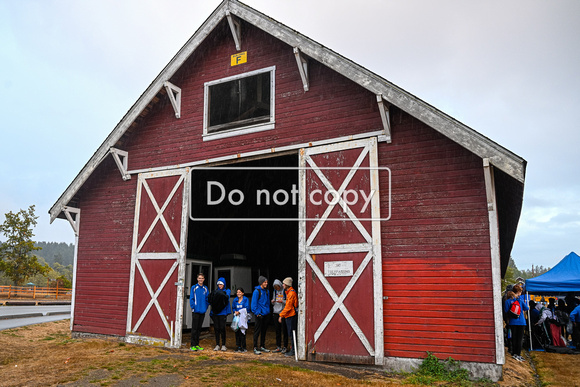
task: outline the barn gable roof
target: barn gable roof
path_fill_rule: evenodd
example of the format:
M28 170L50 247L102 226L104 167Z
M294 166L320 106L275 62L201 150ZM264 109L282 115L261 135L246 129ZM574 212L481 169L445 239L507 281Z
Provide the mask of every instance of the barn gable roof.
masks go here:
M62 214L63 209L68 205L82 186L103 160L111 151L131 126L148 107L177 71L224 18L232 15L266 32L287 44L299 50L305 55L321 63L377 95L382 95L384 100L423 122L450 139L484 159L488 159L490 163L522 185L525 178L526 161L493 141L383 78L307 37L236 0L224 0L171 60L124 116L49 211L51 222Z

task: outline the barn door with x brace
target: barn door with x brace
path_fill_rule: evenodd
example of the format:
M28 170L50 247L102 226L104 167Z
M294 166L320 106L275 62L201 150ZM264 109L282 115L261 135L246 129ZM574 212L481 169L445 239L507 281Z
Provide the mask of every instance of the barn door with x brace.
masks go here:
M155 173L144 173L139 175L137 190L133 240L126 340L132 342L161 345L174 348L181 346L181 336L183 312L183 291L185 271L185 258L187 226L188 169L182 169Z
M300 153L300 195L299 268L300 283L305 285L299 290L300 306L298 339L298 352L301 359L382 365L384 356L381 249L380 244L380 208L377 145L376 137L360 140L302 149Z

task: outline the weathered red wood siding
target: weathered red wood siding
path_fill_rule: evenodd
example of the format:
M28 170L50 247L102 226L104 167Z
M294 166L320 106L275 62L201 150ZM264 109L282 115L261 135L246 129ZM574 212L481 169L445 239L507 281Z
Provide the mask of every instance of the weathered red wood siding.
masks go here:
M134 211L137 179L135 177L128 181L123 181L112 157L108 157L85 184L80 192L80 200L81 215L77 262L76 293L73 331L125 336L128 302L129 280Z
M423 358L428 350L441 358L452 357L458 360L485 362L495 362L495 339L488 216L482 163L481 159L412 117L395 109L393 116L393 144L379 143L380 164L392 170L392 219L382 224L383 282L384 295L388 297L384 304L385 356ZM386 204L386 190L382 190L382 202Z

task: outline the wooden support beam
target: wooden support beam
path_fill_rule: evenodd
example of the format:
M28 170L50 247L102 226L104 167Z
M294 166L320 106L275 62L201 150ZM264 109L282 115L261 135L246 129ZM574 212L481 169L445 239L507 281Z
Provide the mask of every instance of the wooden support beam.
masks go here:
M390 116L388 107L386 103L384 102L382 94L377 94L376 96L380 114L383 125L383 130L384 134L383 136L379 136L378 140L384 142L391 143L391 131Z
M303 83L303 87L305 92L309 90L309 83L308 66L308 62L298 47L294 47L293 49L301 78Z
M118 167L121 173L123 180L126 181L131 179L131 175L127 172L128 166L128 152L115 148L111 147L109 152L113 156L114 160Z
M80 209L67 206L66 205L63 209L63 213L65 214L66 218L69 222L76 236L78 237L79 233L80 215Z
M181 89L168 81L165 81L163 84L166 90L175 113L176 118L180 118L181 100Z
M237 51L241 51L241 24L239 20L239 19L232 15L231 14L229 10L226 11L226 16L233 36L236 48Z

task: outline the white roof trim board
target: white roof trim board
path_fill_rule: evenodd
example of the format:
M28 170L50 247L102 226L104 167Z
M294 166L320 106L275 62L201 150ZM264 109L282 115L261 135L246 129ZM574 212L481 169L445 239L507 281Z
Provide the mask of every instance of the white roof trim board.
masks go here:
M49 211L51 222L58 216L113 147L161 89L219 23L229 13L259 28L289 45L300 50L303 54L325 65L375 94L381 94L386 101L413 116L483 159L488 158L490 163L520 182L524 183L526 161L503 147L402 89L359 65L244 4L234 0L224 0L159 74L117 125Z

